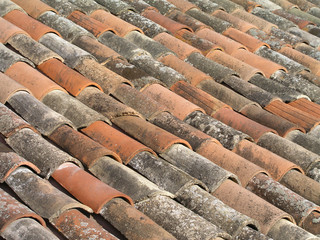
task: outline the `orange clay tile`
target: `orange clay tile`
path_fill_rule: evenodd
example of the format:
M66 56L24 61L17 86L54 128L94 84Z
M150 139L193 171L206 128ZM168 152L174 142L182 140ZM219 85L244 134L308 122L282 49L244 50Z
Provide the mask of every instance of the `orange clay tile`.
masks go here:
M273 179L279 182L285 174L291 170L296 170L303 173L303 170L297 165L275 154L270 151L255 144L247 140L243 140L232 150L237 154L248 160L265 169L269 172Z
M29 1L21 0L12 0L12 1L21 7L32 17L36 19L40 16L45 12L48 11L52 11L58 14L58 12L53 8L43 2L39 0L27 0Z
M261 30L267 33L268 34L271 32L272 28L278 28L276 25L269 22L259 17L245 11L241 9L238 9L231 13L231 14L241 19L254 25Z
M46 224L44 220L38 215L32 211L27 207L19 202L13 197L4 191L4 190L0 189L0 199L1 203L0 214L0 232L3 232L8 225L18 219L23 218L33 218L38 221L41 225L46 226Z
M271 47L267 44L261 41L250 35L240 31L237 29L231 27L222 33L226 36L244 45L249 51L254 52L260 48L260 47L265 46L269 48Z
M19 27L28 33L34 40L38 41L44 34L49 33L54 33L60 36L62 36L57 31L45 25L29 16L18 10L14 10L4 16L3 18L9 21L15 25Z
M213 195L221 200L226 204L238 211L258 221L260 225L262 234L267 234L274 224L278 222L281 219L287 219L292 222L294 222L293 217L279 209L274 206L256 195L235 183L229 180L228 180L223 183L220 186L213 194Z
M67 18L80 26L84 28L90 32L96 37L98 37L102 34L107 31L111 31L114 33L116 33L114 29L109 27L110 26L105 25L99 21L90 17L83 13L79 11L73 11Z
M186 12L191 9L195 8L199 8L197 6L186 0L166 0L171 3L177 7L183 12L185 13Z
M176 117L181 120L184 120L187 116L193 112L197 111L206 112L198 106L181 97L168 89L158 84L154 84L147 87L142 92L148 96L149 96L162 105L166 106L171 113Z
M8 40L12 37L17 34L26 34L27 36L27 33L21 29L3 18L0 17L0 43L5 44L6 44Z
M239 43L214 31L210 29L206 28L205 28L196 32L196 35L202 38L206 39L223 48L223 49L226 53L231 54L236 51L240 49L246 49L246 47Z
M2 135L7 138L9 137L21 129L25 128L29 128L35 132L38 132L32 126L15 113L9 109L9 108L2 104L0 104L0 122L2 122L0 129L1 135ZM1 77L1 73L0 76L0 82L2 81Z
M320 61L317 60L298 51L294 49L288 47L284 47L280 49L279 52L280 53L288 57L305 66L309 68L315 75L320 76Z
M84 133L110 150L118 154L121 158L124 163L128 164L133 157L137 154L141 152L146 151L155 154L151 149L138 142L124 134L114 128L103 122L98 121L81 130Z
M241 49L240 49L231 54L231 55L236 58L258 69L262 71L267 78L270 78L271 75L277 71L280 70L287 72L287 69L284 67L267 59L266 59L248 51Z
M62 213L56 218L50 221L52 224L69 239L77 239L81 240L93 238L91 236L95 236L99 239L115 240L119 239L109 233L100 225L92 218L87 217L77 209L71 209Z
M287 104L302 111L314 116L318 118L320 118L320 105L319 105L304 98L301 98Z
M2 183L8 178L10 174L18 168L22 166L28 167L38 174L40 173L40 169L30 162L21 157L17 154L13 152L0 152L0 163L1 167L0 176L0 183Z
M237 17L225 12L225 11L220 10L216 10L212 15L226 21L231 23L235 28L243 32L247 32L249 30L253 28L258 28L252 24L248 23L249 22L244 21Z
M4 74L0 72L0 102L4 104L6 103L6 101L10 99L12 95L13 95L17 92L21 91L25 91L31 94L31 91L26 88L9 77Z
M308 215L301 224L301 227L310 232L318 236L319 232L320 232L319 227L319 222L316 220L320 219L320 212L318 211L313 211Z
M222 108L227 108L232 109L230 106L213 97L213 96L200 89L193 86L183 81L179 81L170 88L172 91L205 110L205 111L208 115L212 115L213 114L217 111Z
M132 31L137 31L143 33L143 31L139 28L115 16L114 15L103 10L97 10L93 12L92 12L90 16L91 17L96 20L100 22L114 30L119 36L123 37L127 34Z
M199 84L201 82L205 80L212 79L210 76L199 70L188 63L183 61L174 55L172 54L166 56L159 59L157 59L167 66L172 68L184 76L188 80L190 81L191 85L195 86Z
M250 181L253 177L260 173L264 173L268 175L268 174L265 170L242 157L211 141L206 141L195 151L199 154L205 157L216 164L225 169L237 175L241 183L241 185L245 187Z
M123 198L131 204L134 204L131 198L104 183L92 175L72 163L67 162L61 165L56 169L52 175L53 178L61 185L72 195L82 203L90 207L95 213L99 213L103 206L111 200L115 198Z
M73 156L78 159L88 168L89 168L98 160L103 156L107 156L111 157L120 162L122 162L119 156L115 153L109 150L90 138L79 132L66 125L63 125L55 130L55 131L48 136L48 138Z
M101 87L96 83L92 81L91 81L72 69L67 66L60 61L56 59L51 59L47 61L38 66L39 70L50 78L65 89L74 96L76 96L84 89L89 86L93 86L96 87L102 91Z
M268 132L271 132L276 133L276 131L270 128L264 126L247 118L242 115L237 113L232 110L224 108L222 108L213 115L214 118L242 132L247 134L252 137L255 141L258 141L260 137L264 134Z
M204 39L189 31L184 29L180 29L182 30L177 31L175 35L174 36L179 39L198 49L202 52L203 55L207 55L208 54L212 51L218 50L222 50L222 48L214 43L208 40Z
M159 42L169 49L176 53L178 57L182 60L186 59L189 55L195 52L201 53L200 50L197 49L167 33L163 32L154 37L153 39Z
M266 109L266 110L273 113L274 114L284 118L298 125L303 128L308 132L316 126L320 124L320 118L316 117L289 105L284 103L284 102L277 100L272 102L264 108Z
M186 146L191 149L190 144L186 141L168 132L167 131L152 124L143 119L133 116L125 116L113 119L113 123L119 127L125 132L129 135L138 140L158 153L163 153L174 144L182 144Z
M28 88L37 99L42 100L45 95L54 90L59 90L67 92L65 90L54 82L29 65L23 62L17 62L7 69L5 73L6 75L15 80L15 81Z
M206 57L233 70L238 73L243 80L248 81L256 74L262 74L262 72L258 69L254 67L253 67L246 63L241 61L236 58L221 51L211 51Z
M151 10L145 10L141 15L157 23L168 30L170 32L173 34L176 34L179 30L184 29L188 30L188 31L192 32L192 29L186 25L179 23L165 16L164 16L158 12Z
M269 112L254 105L249 105L241 109L240 113L257 122L261 124L269 127L277 131L280 136L284 137L290 132L294 130L299 130L303 132L306 130L293 123L283 118L273 114Z

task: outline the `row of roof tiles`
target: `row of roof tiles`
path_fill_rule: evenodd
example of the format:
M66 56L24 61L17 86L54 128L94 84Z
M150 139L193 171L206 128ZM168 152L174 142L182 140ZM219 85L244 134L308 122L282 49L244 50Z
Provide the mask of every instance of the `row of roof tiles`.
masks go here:
M4 204L1 208L2 237L12 239L17 231L25 239L55 239L59 234L53 228L59 230L67 239L111 239L125 237L129 239L269 239L317 239L319 232L319 129L319 69L317 26L318 3L303 1L241 1L125 0L99 0L95 1L73 0L15 1L3 0L1 4L0 44L1 95L1 133L5 142L1 147L1 185ZM106 223L113 225L112 235L106 231ZM100 214L104 220L96 221L91 218ZM40 226L45 226L45 219L52 232ZM11 203L20 210L13 213ZM18 201L27 205L32 211Z

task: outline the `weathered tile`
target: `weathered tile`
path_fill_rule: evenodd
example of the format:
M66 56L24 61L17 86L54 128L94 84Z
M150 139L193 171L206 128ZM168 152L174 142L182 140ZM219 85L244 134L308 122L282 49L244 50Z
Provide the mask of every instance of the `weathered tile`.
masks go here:
M238 233L235 237L236 239L241 240L246 240L251 238L256 239L266 240L270 240L272 239L263 234L259 231L255 230L250 227L244 227L241 232Z
M85 14L89 15L93 12L97 10L105 10L105 7L104 7L96 2L92 0L67 0L70 2L80 8Z
M40 16L47 11L52 11L57 13L57 11L53 8L43 2L39 0L26 1L20 0L13 0L11 1L22 7L24 11L25 11L32 17L36 19Z
M61 91L52 91L43 98L42 102L71 121L76 128L77 129L83 128L88 126L96 121L103 121L111 125L110 120L92 109L73 97Z
M27 35L27 33L26 32L15 25L6 20L2 18L0 18L0 26L1 30L0 35L0 41L2 44L6 44L10 38L11 39L14 36L18 34L23 34Z
M50 141L51 140L67 152L78 159L88 168L89 168L97 161L104 156L108 156L120 162L122 162L119 156L115 153L109 150L90 138L85 135L80 133L65 125L55 130L49 137Z
M192 0L188 1L194 4L198 7L204 12L208 14L211 14L217 10L222 8L219 5L213 1L207 0Z
M76 6L67 0L44 0L41 2L43 2L54 8L61 16L66 17L74 11L76 10L80 10L80 8Z
M58 216L65 211L74 208L79 208L89 212L93 212L90 208L78 202L65 194L54 187L46 180L41 178L26 168L21 167L12 173L6 182L19 197L32 209L37 213L44 218L51 220Z
M296 75L299 76L300 76L314 84L319 87L320 87L320 77L315 75L309 71L305 70L302 71Z
M26 12L19 6L13 2L9 0L5 0L2 2L2 6L0 12L0 16L2 17L9 13L10 12L16 10L18 10L24 13Z
M1 208L0 209L1 214L0 215L1 216L0 221L0 228L1 232L6 230L5 229L10 226L10 224L19 219L24 218L32 218L38 221L42 226L46 226L45 222L42 218L27 207L19 202L13 197L4 191L4 190L0 189Z
M59 35L57 36L61 36L60 33L52 28L36 20L21 11L15 10L11 12L2 17L25 31L34 39L37 41L44 35L48 33L53 33Z
M156 196L158 197L153 197L146 201L136 204L138 209L143 212L168 231L176 237L180 239L204 239L206 238L219 239L219 237L226 239L230 239L230 236L206 220L190 211L189 209L185 208L173 200L164 196Z
M320 117L320 106L317 104L306 99L302 98L301 99L297 99L297 100L287 104L291 106L292 106L303 111L316 117Z
M71 94L75 96L79 95L85 88L91 86L101 90L102 92L102 88L96 83L88 79L76 71L70 68L57 59L51 59L43 63L36 67L40 70L40 71L50 78L65 89Z
M275 9L277 10L273 10L272 12L279 16L283 17L299 26L299 28L303 29L308 25L313 23L309 21L292 14L282 9Z
M317 26L320 22L320 19L319 18L312 15L306 12L302 11L298 8L292 8L288 10L289 13L293 13L292 14L305 19L310 21L316 24Z
M245 10L250 13L255 9L260 7L262 6L258 3L254 1L246 0L245 1L239 0L233 0L231 1L243 7L244 9ZM226 10L228 11L227 8Z
M145 1L135 0L123 0L126 2L134 8L137 12L141 14L144 10L148 9L152 9L153 10L158 11L157 9L146 2Z
M266 10L272 11L280 9L282 9L279 5L275 3L271 0L255 0L256 3L260 4L263 9L268 9Z
M165 15L178 8L174 5L168 1L164 0L143 0L146 2L156 8L161 14Z
M104 206L100 212L101 215L112 224L117 227L123 235L124 235L129 239L138 239L136 240L152 239L156 240L157 239L167 240L171 239L171 240L175 239L171 234L166 231L147 216L123 200L119 198L113 199Z
M111 28L120 36L123 37L129 33L133 31L137 31L143 33L143 31L139 28L125 21L120 18L115 16L112 14L102 10L98 10L91 13L90 16L91 17Z
M81 166L80 162L61 150L56 147L50 143L40 136L29 129L23 129L6 139L8 144L14 151L27 160L31 162L37 166L41 171L40 175L44 177L49 178L56 168L58 168L62 163L67 162L73 162L78 165Z
M238 9L245 9L240 5L236 3L238 2L227 0L210 0L218 4L222 7L228 12L230 13L233 12Z
M41 225L35 220L31 218L23 218L17 220L13 222L2 232L1 236L5 238L6 239L12 239L17 238L25 240L31 239L46 240L56 240L60 239L58 238L51 232L46 228Z
M304 43L305 42L309 44L309 45L315 48L319 47L320 45L320 39L312 34L311 34L296 27L288 29L288 32L302 39Z
M304 54L309 56L318 60L320 60L320 54L319 50L316 49L311 46L304 43L300 43L302 44L299 44L294 48L300 52L304 53Z
M119 15L121 12L128 11L134 11L134 8L133 8L128 4L121 0L97 0L96 2L107 8L111 13L115 15Z
M319 139L316 138L310 135L303 133L299 131L292 131L286 136L286 140L287 139L303 147L308 150L317 154L320 155L320 151L319 149L320 143Z
M196 5L186 0L166 0L171 3L177 7L184 13L191 9L195 8L199 8Z
M62 213L56 218L51 220L52 224L69 239L77 239L82 240L95 236L103 239L114 240L119 239L112 235L100 226L96 221L91 218L86 217L83 213L75 209L71 209Z
M102 122L98 121L83 129L81 131L99 143L103 146L119 155L125 164L128 164L133 157L140 152L146 151L154 154L154 152L149 148L131 138L126 135Z

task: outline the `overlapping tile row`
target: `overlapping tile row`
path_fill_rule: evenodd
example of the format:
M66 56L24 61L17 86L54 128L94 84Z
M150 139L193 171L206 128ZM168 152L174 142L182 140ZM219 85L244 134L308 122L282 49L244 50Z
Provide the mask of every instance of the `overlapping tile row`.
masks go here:
M295 238L312 239L311 233L320 234L317 222L319 201L312 190L319 191L319 183L311 179L319 180L317 143L304 144L313 139L318 130L319 115L309 114L319 107L315 102L312 109L298 107L300 98L317 101L318 94L316 61L302 62L300 52L287 48L288 44L298 46L300 42L312 42L311 47L315 47L318 40L307 35L296 39L277 26L242 10L259 11L259 5L249 4L241 6L229 1L175 1L142 1L42 1L54 8L34 2L27 6L25 1L15 0L31 17L22 12L18 6L6 0L6 7L1 15L13 25L9 36L3 37L2 55L10 59L4 62L1 71L12 79L5 79L11 83L3 100L41 133L74 157L78 166L82 162L100 181L74 164L58 161L45 176L52 176L78 200L95 209L127 237L145 239L151 236L136 236L137 232L144 232L167 238L173 237L149 221L131 225L133 230L123 229L123 224L133 224L135 209L119 198L112 200L101 209L84 196L90 189L82 188L83 192L72 191L78 174L100 185L104 182L130 196L138 208L178 239L202 239L210 237L217 239L228 239L230 235L245 239L252 235L259 239L265 239L256 229L276 239L284 239L289 231ZM57 83L60 87L41 75L37 83L27 80L38 74L32 65ZM125 206L124 219L113 219L116 206ZM71 171L77 174L68 179L59 177L59 171ZM32 32L20 19L31 22L39 30ZM107 24L116 15L121 18L117 24ZM62 115L51 112L37 99ZM137 171L133 171L121 164L121 160ZM182 231L181 218L188 225ZM20 55L5 47L11 45ZM295 185L297 179L303 179L299 187ZM16 70L21 68L25 69L20 76ZM289 33L301 34L295 28ZM72 140L67 142L65 136L72 136ZM78 150L79 146L85 146L89 149ZM111 122L127 134L118 131ZM97 151L93 154L88 154L91 148ZM191 227L193 221L197 221L199 225ZM173 214L177 208L180 216ZM29 114L35 110L35 117ZM245 46L249 42L255 46ZM203 199L211 201L204 204ZM297 227L295 223L307 230Z

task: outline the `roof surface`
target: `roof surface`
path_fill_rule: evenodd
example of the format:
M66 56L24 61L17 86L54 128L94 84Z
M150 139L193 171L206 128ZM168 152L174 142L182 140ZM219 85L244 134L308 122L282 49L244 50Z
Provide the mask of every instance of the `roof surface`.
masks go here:
M228 0L6 0L0 0L0 239L139 239L217 239L280 239L320 239L320 0L262 0L250 1Z

